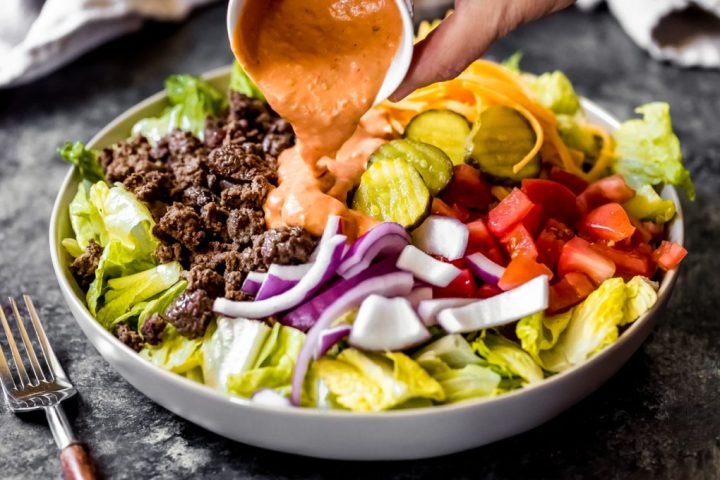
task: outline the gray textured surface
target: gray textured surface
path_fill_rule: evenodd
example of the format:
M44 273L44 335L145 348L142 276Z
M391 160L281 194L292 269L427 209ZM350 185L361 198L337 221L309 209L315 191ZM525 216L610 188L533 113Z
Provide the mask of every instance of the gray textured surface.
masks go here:
M87 141L96 131L128 107L161 88L164 77L175 72L199 73L229 62L222 6L201 11L183 26L152 24L141 31L95 51L49 78L15 90L0 92L0 295L34 293L59 358L82 394L71 414L76 433L90 444L103 472L110 478L366 478L370 477L415 478L717 478L720 474L720 322L720 280L717 242L720 237L720 73L682 70L652 62L628 40L606 12L589 17L571 10L525 28L500 43L492 53L501 58L519 48L526 52L524 67L532 71L563 69L581 91L623 119L629 116L634 105L654 99L666 99L672 105L675 124L699 190L695 205L686 204L689 256L685 262L674 295L653 336L610 383L553 421L528 433L480 449L448 457L407 463L353 464L305 459L261 450L224 440L167 412L133 389L104 362L82 335L63 302L51 270L46 233L52 202L67 168L53 153L66 138ZM0 410L0 478L59 478L59 464L52 440L42 418L18 419L2 406Z

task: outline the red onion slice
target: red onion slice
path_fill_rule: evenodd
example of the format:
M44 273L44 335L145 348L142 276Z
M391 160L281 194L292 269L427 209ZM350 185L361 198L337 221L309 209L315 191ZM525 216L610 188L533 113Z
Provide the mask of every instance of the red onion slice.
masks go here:
M378 295L370 295L362 303L355 318L348 341L350 345L367 351L398 351L414 347L426 341L432 336L420 320L409 302L406 298L388 298Z
M256 301L272 297L283 293L296 285L308 272L312 266L312 263L297 265L282 265L272 264L267 273L266 278L260 287L256 295Z
M370 266L375 259L399 254L405 246L409 243L410 239L405 229L399 224L388 222L384 222L375 227L361 237L351 246L337 270L338 274L344 278L351 278Z
M321 245L328 242L333 236L341 234L342 225L341 218L335 215L330 215L327 219L323 234L316 248L312 253L309 259L313 263L316 259Z
M224 298L216 298L213 308L215 312L232 317L242 317L252 319L257 319L279 314L296 306L310 298L313 293L332 277L341 259L346 240L344 235L336 235L329 240L321 244L318 251L317 259L304 277L292 288L274 297L256 301L234 301Z
M439 299L423 300L418 305L416 309L420 318L426 326L432 326L437 324L437 314L441 311L450 308L464 306L477 301L475 298L441 298Z
M440 311L437 317L439 323L448 333L466 333L499 326L514 322L526 316L546 309L548 305L549 281L547 276L541 275L516 288L487 299L477 301L462 307L450 308Z
M405 272L394 272L388 274L367 279L344 293L325 309L313 327L308 331L302 348L298 356L293 373L291 402L295 405L299 405L300 401L302 386L312 356L317 347L318 340L322 332L344 313L358 305L371 294L376 293L388 296L405 296L411 291L413 283L413 276Z
M408 245L403 250L396 264L397 268L410 272L419 279L437 287L444 287L451 283L461 273L460 269L451 264L443 262L432 257L416 247L412 245Z
M321 333L318 342L318 346L313 358L317 359L323 356L335 345L350 334L352 327L351 325L340 325L335 327L327 329Z
M495 285L498 283L505 271L505 268L489 259L489 258L481 253L477 252L465 258L467 264L470 268L479 278L488 283Z
M260 289L262 284L265 280L267 276L266 273L250 271L248 274L242 284L241 289L242 292L252 296L256 295Z
M413 244L428 254L441 256L449 260L455 260L461 258L465 253L467 247L469 234L467 226L458 220L454 218L435 215L431 215L416 229L411 233Z

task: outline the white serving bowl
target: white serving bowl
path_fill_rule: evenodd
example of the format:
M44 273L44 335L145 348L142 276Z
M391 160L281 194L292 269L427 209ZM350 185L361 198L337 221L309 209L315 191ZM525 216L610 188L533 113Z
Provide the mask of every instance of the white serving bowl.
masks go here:
M549 420L591 393L612 376L639 347L652 330L658 314L669 299L676 277L676 271L666 273L662 280L657 304L627 329L616 342L583 364L531 386L496 397L472 400L446 406L374 413L359 413L265 406L229 396L162 369L144 360L98 324L86 308L83 294L69 271L69 257L59 242L72 234L67 207L76 192L79 176L73 168L67 175L56 200L50 223L50 247L54 272L70 310L85 334L102 356L132 385L154 401L176 414L207 429L231 439L252 445L285 452L323 458L355 460L394 460L424 458L448 454L476 447L526 431ZM140 118L158 114L166 105L165 95L161 92L141 102L121 115L99 132L89 143L89 147L102 148L121 140L129 134L131 125ZM683 223L678 196L674 188L668 186L661 194L675 202L679 212L669 229L669 239L683 244ZM583 106L592 122L609 129L617 128L618 122L594 103L583 99ZM211 84L224 91L229 83L229 66L206 74Z

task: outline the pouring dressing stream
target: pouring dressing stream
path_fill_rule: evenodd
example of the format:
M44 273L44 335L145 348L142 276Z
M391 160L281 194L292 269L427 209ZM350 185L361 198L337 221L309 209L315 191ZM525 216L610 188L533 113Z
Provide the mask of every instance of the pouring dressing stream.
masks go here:
M351 239L371 228L377 221L346 206L348 193L358 184L368 157L392 132L389 122L380 111L369 110L380 94L389 95L405 74L410 57L402 53L413 44L406 31L410 13L393 0L249 0L233 11L232 1L229 15L236 14L232 35L232 48L236 57L263 92L272 108L292 124L297 139L296 145L282 153L279 160L279 186L269 194L264 207L268 227L302 226L316 236L322 233L328 215L339 215L343 220L343 230Z

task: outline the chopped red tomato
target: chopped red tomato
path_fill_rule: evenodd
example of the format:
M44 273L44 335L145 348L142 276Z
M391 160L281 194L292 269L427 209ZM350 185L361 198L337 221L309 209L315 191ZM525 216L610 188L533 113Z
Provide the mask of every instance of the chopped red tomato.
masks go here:
M469 212L465 209L457 205L450 206L444 202L439 198L435 197L432 202L431 209L431 214L455 218L463 222L467 221L469 217Z
M666 270L670 270L675 269L687 254L687 250L676 242L662 241L661 245L653 253L653 258L661 269Z
M589 186L589 182L569 172L558 167L554 167L550 170L549 179L563 185L575 194L578 195L584 191Z
M566 275L558 282L550 287L549 294L549 305L548 310L551 314L565 310L579 303L595 290L595 287L591 281L585 274L577 272L571 272Z
M653 276L656 270L656 267L650 255L639 250L631 250L627 251L611 247L601 243L591 245L593 249L604 257L612 261L616 267L616 274L626 277L631 277L637 275L641 275L649 278Z
M547 265L553 269L556 267L563 248L566 242L574 237L574 232L565 225L554 219L549 219L545 226L535 242L537 248L539 261Z
M553 218L572 226L580 217L580 213L577 204L577 197L572 191L560 183L551 180L539 179L524 179L522 182L522 190L533 203L541 206L546 218Z
M469 232L468 243L466 251L466 256L479 251L495 262L504 265L505 261L501 248L497 241L492 235L482 219L478 219L466 224Z
M609 203L596 208L588 213L582 220L580 224L580 231L594 239L604 241L619 242L632 236L635 230L627 214L621 205L617 203Z
M433 287L433 298L474 298L477 290L477 286L475 281L475 277L469 269L464 269L450 284L445 287Z
M527 256L534 259L538 257L538 251L531 235L522 223L520 223L509 233L500 240L511 258L521 255Z
M497 238L501 238L508 233L527 216L529 212L533 209L534 205L521 190L514 188L509 195L502 200L498 205L489 212L488 219L488 226L490 230Z
M502 277L498 283L498 287L505 291L510 290L527 282L541 275L546 275L552 279L553 273L546 265L539 263L534 259L526 256L520 255L512 259L506 268Z
M631 199L635 196L634 190L627 185L622 175L616 174L597 181L589 185L577 198L577 204L581 212L585 212L609 202L623 203Z
M468 209L481 210L485 210L494 199L491 193L489 184L484 181L478 169L466 164L458 165L453 168L453 177L450 183L441 194L442 200L450 205L458 205Z
M635 231L632 236L630 240L630 245L636 245L645 244L651 242L653 238L652 233L645 227L644 223L633 217L630 217L630 221L635 228Z
M481 298L489 298L497 295L503 292L500 288L494 285L490 284L484 284L477 289L476 293L476 297Z
M564 277L567 273L574 272L586 273L596 284L600 284L605 280L612 277L615 272L615 264L609 259L605 257L593 249L587 241L578 237L575 237L567 242L564 246L558 262L558 274Z
M534 205L528 214L524 218L521 223L528 231L533 237L537 236L542 228L545 217L543 207L539 205Z
M653 240L660 240L664 238L665 234L665 228L664 224L660 224L652 222L647 221L642 223L643 227L649 232Z

